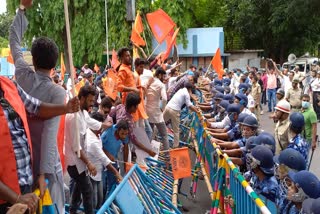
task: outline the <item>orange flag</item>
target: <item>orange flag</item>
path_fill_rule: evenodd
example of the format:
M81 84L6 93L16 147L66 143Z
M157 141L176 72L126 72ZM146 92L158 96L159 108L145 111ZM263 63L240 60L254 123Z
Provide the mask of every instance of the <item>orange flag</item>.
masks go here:
M120 63L117 57L117 54L115 50L113 48L112 55L111 65L115 70L120 64Z
M135 22L132 29L131 37L131 41L135 44L139 46L145 46L146 44L144 40L141 36L140 34L143 32L143 26L141 17L138 11L135 21Z
M94 71L97 72L100 70L99 66L95 63L94 67Z
M117 74L113 69L109 69L106 78L102 78L104 89L105 94L112 98L114 100L116 100L117 94L118 93L117 88Z
M133 163L125 162L125 171L127 174L130 170L135 164ZM140 165L139 166L142 170L142 171L146 172L148 168L146 166Z
M63 53L61 53L61 56L60 61L61 59L60 63L61 69L61 73L60 77L62 81L64 81L65 71L66 73L66 68L64 62Z
M167 36L176 25L173 21L168 14L167 14L161 9L158 10L154 12L146 14L147 20L155 38L158 42L159 44L163 42L166 38Z
M188 149L187 147L183 147L185 148L181 148L170 150L170 162L172 166L172 170L173 176L175 180L178 179L188 177L192 176L191 175L191 162Z
M211 62L212 65L214 69L218 75L218 78L221 79L222 79L222 78L224 71L222 65L221 57L220 48L218 48Z
M170 36L170 39L166 39L167 43L167 48L166 52L162 55L161 60L163 60L163 61L167 59L170 56L171 50L173 46L176 42L176 38L179 31L179 28L177 29L176 30L172 36L168 35L169 38Z
M14 62L13 58L11 54L11 51L9 51L9 55L7 57L7 62L11 64L14 64Z
M75 85L75 93L77 96L80 90L85 84L85 80L83 78L81 81L76 84Z

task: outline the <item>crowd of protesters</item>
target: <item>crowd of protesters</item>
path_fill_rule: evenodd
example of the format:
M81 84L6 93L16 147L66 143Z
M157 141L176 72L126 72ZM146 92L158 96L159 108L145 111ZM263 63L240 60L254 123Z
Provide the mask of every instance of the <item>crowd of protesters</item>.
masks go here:
M34 214L45 189L49 189L53 201L60 214L65 212L65 192L70 191L70 213L75 214L82 203L85 213L90 214L99 209L125 174L125 163L139 160L137 149L152 157L157 154L148 144L159 134L163 152L180 147L180 116L182 109L186 108L205 117L206 128L213 138L211 143L216 143L224 153L228 154L258 194L275 203L280 213L314 213L320 199L320 183L318 178L309 170L311 151L315 150L317 145L317 124L320 114L320 68L314 65L307 83L298 66L292 71L278 69L275 62L267 59L265 68L261 69L247 66L246 70L236 69L230 70L226 69L220 78L215 72L191 65L187 71L180 70L180 64L170 58L163 61L158 57L148 60L141 58L132 59L130 48L119 48L117 55L119 62L116 66L92 69L86 64L76 72L75 82L78 87L74 93L70 78L63 79L60 71L55 70L59 53L57 46L51 39L41 37L34 40L31 49L35 71L24 61L21 51L21 42L28 25L24 12L28 6L19 8L10 29L10 46L15 66L15 82L0 76L0 136L1 140L0 191L0 213L17 213L14 209L29 210ZM269 118L276 123L274 133L265 132L261 128L261 116L265 111L270 112ZM57 139L59 134L63 135L64 153L59 152ZM168 126L173 132L173 143L169 143L168 134ZM61 128L60 115L64 115L64 132L60 134ZM140 130L150 139L147 143L141 140ZM63 182L66 175L71 178L68 186ZM40 195L36 196L33 192L36 188L40 188ZM199 103L199 91L204 101ZM63 166L60 159L63 155L65 161ZM227 201L233 207L232 198Z

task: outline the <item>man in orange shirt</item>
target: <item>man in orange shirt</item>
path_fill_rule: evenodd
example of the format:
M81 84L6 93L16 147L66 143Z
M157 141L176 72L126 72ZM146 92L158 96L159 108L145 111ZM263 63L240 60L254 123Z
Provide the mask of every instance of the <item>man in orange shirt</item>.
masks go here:
M136 112L133 114L133 118L136 123L138 127L145 127L144 124L144 120L148 118L144 108L143 89L140 82L139 74L134 75L134 74L131 69L131 64L132 60L129 49L127 48L121 48L118 52L118 57L120 58L121 64L118 73L117 83L118 91L120 91L122 95L122 103L125 103L126 97L129 91L130 92L135 92L139 94L141 99L141 101Z

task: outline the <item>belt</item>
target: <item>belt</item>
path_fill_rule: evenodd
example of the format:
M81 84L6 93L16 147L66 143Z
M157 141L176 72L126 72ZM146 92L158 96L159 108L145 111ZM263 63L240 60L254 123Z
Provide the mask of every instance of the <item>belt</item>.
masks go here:
M292 109L301 109L301 106L291 106Z

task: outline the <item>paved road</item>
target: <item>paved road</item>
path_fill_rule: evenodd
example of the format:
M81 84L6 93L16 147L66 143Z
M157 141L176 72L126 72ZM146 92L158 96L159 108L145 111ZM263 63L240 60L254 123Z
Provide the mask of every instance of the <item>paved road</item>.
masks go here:
M187 199L181 196L179 196L179 198L182 202L185 207L189 209L189 212L185 212L183 213L198 214L203 214L210 209L211 203L208 192L207 188L204 181L199 181L198 184L198 190L197 195L195 200L188 198L190 199ZM273 133L274 131L275 126L274 122L270 119L269 118L270 113L266 112L265 111L264 115L261 115L261 129L268 132ZM318 148L317 148L314 153L313 158L311 164L310 171L314 173L320 178L320 167L316 164L320 164L320 149ZM192 179L185 179L182 188L183 192L188 194L189 196L189 191L191 180ZM318 123L318 129L317 133L319 133L320 129L320 123ZM192 160L194 158L193 153L192 155L190 152ZM263 109L267 109L266 105Z

